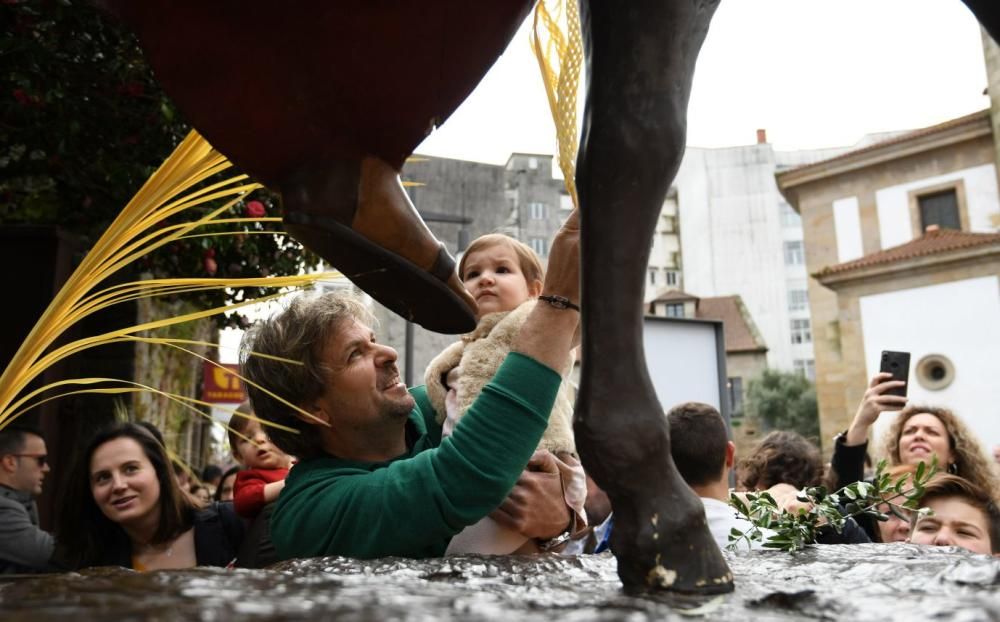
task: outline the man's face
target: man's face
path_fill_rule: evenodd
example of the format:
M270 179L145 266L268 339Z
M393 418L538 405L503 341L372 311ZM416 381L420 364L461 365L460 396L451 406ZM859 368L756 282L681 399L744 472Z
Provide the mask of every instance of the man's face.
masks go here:
M44 479L50 468L47 462L47 450L44 440L40 437L33 434L26 434L24 446L17 452L16 461L16 470L13 474L13 488L20 491L29 492L36 496L41 494Z
M910 537L911 542L919 544L928 544L938 546L958 546L976 553L991 555L991 547L988 520L985 512L959 497L945 497L928 500L925 505L933 510L933 514L919 520L915 526Z
M346 321L332 332L322 352L322 361L328 371L325 391L313 405L313 412L330 423L330 433L340 438L353 439L364 438L370 434L382 434L394 427L401 429L401 425L415 406L415 402L400 378L396 362L398 355L391 347L376 343L373 331L359 321L352 319Z

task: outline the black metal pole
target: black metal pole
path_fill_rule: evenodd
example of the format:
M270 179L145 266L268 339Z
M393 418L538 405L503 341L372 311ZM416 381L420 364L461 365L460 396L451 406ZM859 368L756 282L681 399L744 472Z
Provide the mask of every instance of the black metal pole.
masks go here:
M413 386L413 352L414 332L413 323L407 320L405 329L404 362L404 382L407 387Z

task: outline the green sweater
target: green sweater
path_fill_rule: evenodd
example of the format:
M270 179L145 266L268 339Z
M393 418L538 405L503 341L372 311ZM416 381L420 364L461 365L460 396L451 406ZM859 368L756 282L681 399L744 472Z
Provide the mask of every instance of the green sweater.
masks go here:
M452 536L498 507L517 480L540 441L561 380L556 372L528 357L512 352L449 437L441 442L439 426L423 386L410 390L417 403L406 424L407 453L387 462L371 463L344 460L328 455L301 462L291 470L270 520L271 536L280 559L334 555L364 558L399 556L419 558L442 556Z

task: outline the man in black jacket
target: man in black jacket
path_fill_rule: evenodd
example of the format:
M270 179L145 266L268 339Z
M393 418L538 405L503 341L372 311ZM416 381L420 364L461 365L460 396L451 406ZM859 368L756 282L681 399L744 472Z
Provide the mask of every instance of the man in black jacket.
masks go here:
M47 452L44 440L38 432L24 428L8 427L0 431L0 574L35 572L47 569L54 545L53 537L39 527L38 513L34 499L41 494L44 477L50 471L47 461Z

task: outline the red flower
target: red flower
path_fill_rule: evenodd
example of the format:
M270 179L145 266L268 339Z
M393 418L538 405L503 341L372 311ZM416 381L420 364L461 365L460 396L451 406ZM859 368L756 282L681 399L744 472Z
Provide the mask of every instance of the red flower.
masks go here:
M263 203L257 200L253 200L246 203L245 210L246 216L250 218L260 218L266 216L266 209Z
M218 268L217 263L212 257L207 257L207 255L204 259L204 267L206 272L210 276L214 276L216 273Z
M122 86L122 92L130 96L135 97L141 97L144 93L144 87L141 83L135 82L129 82Z

